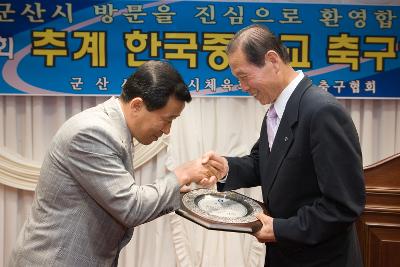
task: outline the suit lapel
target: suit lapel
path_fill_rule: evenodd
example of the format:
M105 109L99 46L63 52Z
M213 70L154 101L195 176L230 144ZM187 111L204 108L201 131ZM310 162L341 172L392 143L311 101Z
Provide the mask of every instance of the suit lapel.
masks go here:
M266 164L261 164L262 168L262 177L264 177L262 181L263 193L267 195L264 199L268 198L269 193L276 178L280 167L286 155L294 140L295 126L297 124L298 118L299 106L301 98L304 93L313 83L306 77L304 77L292 94L288 101L275 137L271 152L269 152L268 145L268 141L266 142ZM266 130L264 130L264 134L263 139L267 140ZM262 127L266 129L266 123L264 122Z
M266 122L266 114L265 114L262 125L260 133L259 144L259 163L261 184L262 186L261 188L263 192L263 196L266 198L267 194L264 190L265 188L264 186L265 182L269 179L266 179L266 175L268 172L266 171L268 160L270 153L268 143L267 127Z

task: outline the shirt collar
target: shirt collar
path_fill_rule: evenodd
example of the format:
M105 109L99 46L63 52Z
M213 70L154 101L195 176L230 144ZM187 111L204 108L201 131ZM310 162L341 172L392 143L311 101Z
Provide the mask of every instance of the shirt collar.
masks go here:
M295 72L299 73L298 74L295 79L292 80L288 85L281 93L278 97L274 104L274 107L276 111L279 120L282 118L286 105L290 97L300 82L304 77L304 73L300 70Z

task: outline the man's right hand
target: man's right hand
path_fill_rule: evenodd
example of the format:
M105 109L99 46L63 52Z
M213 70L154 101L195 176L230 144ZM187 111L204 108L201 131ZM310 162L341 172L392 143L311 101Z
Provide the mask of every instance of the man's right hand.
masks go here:
M178 181L181 186L188 185L193 182L194 182L203 186L208 187L216 183L217 179L217 176L221 176L215 168L212 173L206 166L207 165L202 163L202 158L194 160L185 163L177 167L174 171L177 177L178 177Z

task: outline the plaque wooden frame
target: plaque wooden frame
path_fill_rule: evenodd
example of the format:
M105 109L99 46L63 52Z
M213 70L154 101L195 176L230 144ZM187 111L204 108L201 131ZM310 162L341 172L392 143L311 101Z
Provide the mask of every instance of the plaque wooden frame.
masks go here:
M181 203L181 208L175 211L175 213L203 227L209 230L225 231L229 232L248 233L254 233L261 229L262 225L261 221L257 220L252 222L246 223L235 223L237 222L230 223L222 222L206 218L194 212L188 208L186 206L183 202L183 198L186 193L181 193L180 199ZM232 191L226 191L232 194L239 194L242 198L246 198L251 200L259 204L266 215L267 213L263 203L242 194ZM219 194L223 195L225 192L213 192L213 194Z

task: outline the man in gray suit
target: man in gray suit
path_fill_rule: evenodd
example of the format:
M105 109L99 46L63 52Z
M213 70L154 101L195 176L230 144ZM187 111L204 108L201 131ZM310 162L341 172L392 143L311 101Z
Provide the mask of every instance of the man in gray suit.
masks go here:
M97 106L84 111L72 117L59 129L50 145L42 166L30 215L24 225L12 253L9 266L117 266L119 252L131 239L134 227L177 209L180 204L179 193L182 186L191 182L196 182L206 186L216 182L216 176L208 177L212 175L200 159L185 163L152 184L139 185L135 183L132 159L132 137L144 144L150 144L164 134L168 134L173 120L181 114L186 102L191 102L191 96L179 73L167 62L149 61L140 67L127 81L119 98L112 98ZM218 168L214 168L212 174L218 175Z

